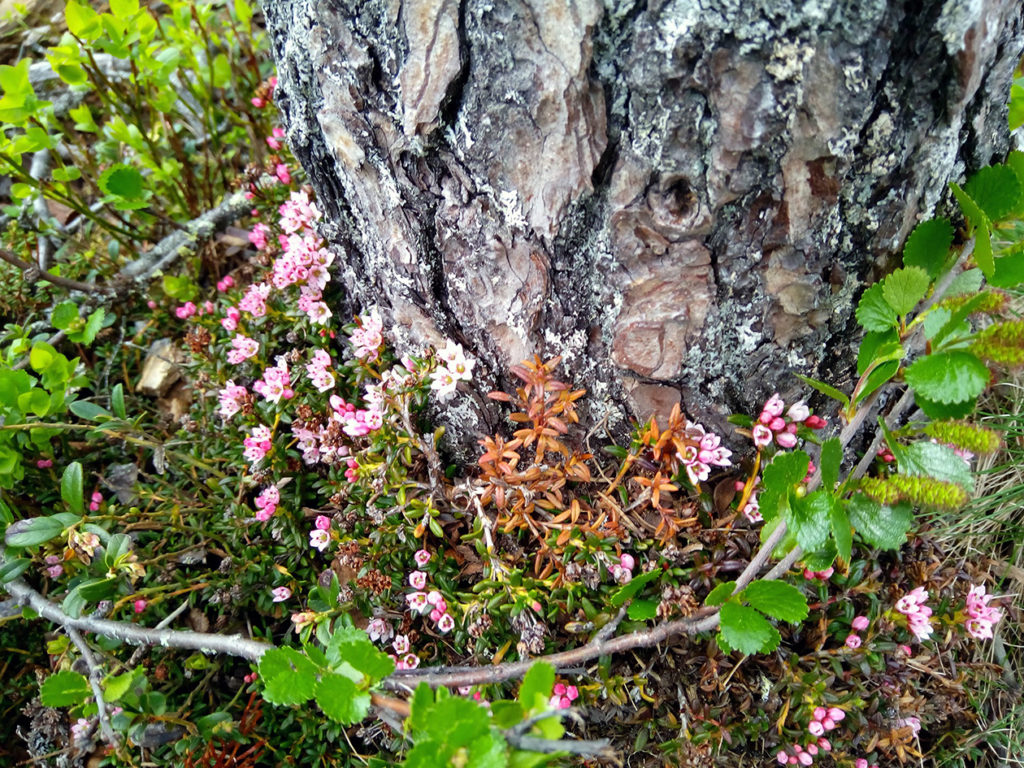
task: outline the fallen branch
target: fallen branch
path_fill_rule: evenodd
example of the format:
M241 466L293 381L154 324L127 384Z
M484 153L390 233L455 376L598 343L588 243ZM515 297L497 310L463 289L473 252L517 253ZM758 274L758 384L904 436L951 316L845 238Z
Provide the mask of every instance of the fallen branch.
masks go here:
M30 282L40 279L65 288L91 294L102 293L109 293L110 289L56 275L44 270L40 269L38 265L24 261L8 250L0 248L0 258L17 267L25 272L25 279Z

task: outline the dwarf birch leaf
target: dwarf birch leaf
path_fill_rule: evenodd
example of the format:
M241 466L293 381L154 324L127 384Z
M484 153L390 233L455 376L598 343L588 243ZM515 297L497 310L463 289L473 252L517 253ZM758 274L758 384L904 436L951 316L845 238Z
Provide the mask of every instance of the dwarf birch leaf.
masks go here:
M982 208L963 190L956 184L951 182L950 187L971 226L971 231L975 238L974 253L974 260L986 277L991 277L994 272L994 263L990 235L991 223Z
M896 270L886 277L882 284L882 295L887 304L895 310L898 315L906 315L913 311L926 294L931 282L928 273L921 267L911 266Z
M352 725L364 719L368 713L371 701L370 694L359 690L355 684L347 677L330 672L323 672L313 691L317 703L321 710L331 719L344 725Z
M902 473L912 476L929 477L961 486L971 493L974 489L974 477L969 465L964 459L957 455L953 449L946 445L922 441L910 445L905 450L899 462L899 468Z
M67 707L76 705L86 700L91 694L91 689L87 680L83 675L66 669L48 677L40 687L40 698L43 705L49 707Z
M846 506L850 521L856 530L869 545L884 549L897 549L904 544L912 522L912 515L910 505L902 504L891 506L884 506L859 493L851 498Z
M543 662L537 662L532 665L525 676L519 690L518 700L527 711L543 711L552 694L552 690L555 680L555 670L551 665Z
M964 418L974 411L976 404L976 399L971 399L960 403L952 404L940 403L923 397L919 392L915 392L915 402L928 417L934 420L944 420Z
M876 283L867 289L861 297L856 310L856 318L858 322L865 330L870 331L882 332L896 326L897 322L896 311L886 301L883 295L883 287L882 283Z
M629 618L634 621L645 621L654 618L657 614L657 609L660 602L656 600L636 600L630 604L627 613Z
M808 608L806 599L799 589L790 584L780 581L759 581L751 584L741 593L741 598L746 601L754 608L771 617L788 622L800 622L808 616Z
M858 351L857 370L858 376L863 376L872 363L888 356L892 359L897 359L891 357L897 349L902 350L898 332L895 328L890 328L881 332L867 332L862 340Z
M727 603L722 606L720 614L720 636L728 647L749 655L761 652L769 652L777 646L781 638L778 632L762 614L752 608L734 603Z
M831 494L823 490L819 490L802 498L794 496L791 500L790 512L788 516L788 523L802 549L807 552L812 552L819 548L827 540L830 529L829 511L832 498Z
M287 705L301 704L313 697L318 669L306 656L293 648L282 647L266 651L261 658L259 664L259 674L264 684L263 697L272 704Z
M964 186L964 190L984 212L990 221L998 221L1004 218L1017 207L1022 193L1021 182L1014 169L1005 165L995 165L980 168Z
M713 588L705 599L705 605L714 607L722 604L727 601L735 589L737 581L731 580L722 583Z
M906 383L925 398L942 403L960 403L974 399L987 387L990 376L989 371L985 364L974 355L962 350L939 352L920 358L905 370Z
M921 223L913 230L904 247L903 260L905 266L919 267L925 270L932 279L940 274L949 254L949 250L953 242L954 230L949 220L945 218L935 218Z

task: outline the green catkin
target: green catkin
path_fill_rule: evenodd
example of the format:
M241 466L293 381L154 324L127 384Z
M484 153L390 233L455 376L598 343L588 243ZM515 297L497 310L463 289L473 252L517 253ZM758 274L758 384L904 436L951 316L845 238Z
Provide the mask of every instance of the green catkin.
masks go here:
M978 332L975 337L969 350L979 357L1001 365L1014 366L1024 364L1024 320L1017 320L994 324Z
M870 498L882 504L889 505L895 503L899 500L899 493L897 489L890 485L888 479L876 478L863 478L860 482L860 490Z
M888 486L897 493L899 499L908 501L918 507L931 507L952 510L959 509L968 503L969 497L966 491L960 486L942 481L929 477L915 477L904 475L893 475L887 479Z
M965 421L934 421L924 427L923 432L941 443L950 444L978 455L984 455L993 453L998 450L1001 444L1001 440L998 434L992 430L975 425Z
M985 297L973 311L972 314L995 314L1001 312L1005 307L1008 298L1005 293L993 291L986 291L979 294L963 294L950 297L942 300L936 306L946 309L954 313L978 295Z

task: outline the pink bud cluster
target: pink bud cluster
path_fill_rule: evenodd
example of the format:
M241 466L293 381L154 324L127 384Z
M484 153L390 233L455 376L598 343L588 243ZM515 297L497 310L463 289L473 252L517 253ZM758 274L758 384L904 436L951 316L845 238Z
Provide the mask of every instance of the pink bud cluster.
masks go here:
M420 662L419 656L410 651L410 642L407 635L396 635L392 647L395 653L389 655L396 664L396 669L414 669L418 667Z
M99 511L102 503L104 499L103 495L98 491L96 491L91 494L89 508L92 511Z
M808 580L813 580L828 581L834 573L834 568L830 566L824 570L820 571L812 571L806 568L803 573L804 578Z
M281 149L282 145L281 139L284 139L285 133L281 127L275 127L272 131L272 136L266 138L266 143L270 149L276 151Z
M63 572L62 558L58 555L47 555L44 560L47 566L45 570L47 574L51 579L55 579L61 576Z
M868 760L864 758L857 758L854 762L854 768L879 768L878 764L873 764L869 766Z
M731 451L721 446L721 438L717 434L707 431L701 424L687 421L685 430L687 434L699 443L695 446L688 446L684 452L677 454L678 460L683 464L690 482L695 485L708 479L710 472L711 466L717 466L726 467L731 466Z
M866 616L860 615L853 619L852 626L854 632L848 635L845 641L845 646L851 649L856 649L860 647L862 643L862 639L858 633L867 629L870 623Z
M222 293L226 292L235 285L234 279L231 275L227 275L217 282L216 285L217 291Z
M1001 620L1003 614L1000 608L988 604L996 596L987 594L984 585L976 585L971 587L966 599L966 612L965 629L974 639L990 639L994 636L992 631L995 624Z
M549 701L549 706L556 709L566 709L570 707L575 700L580 696L577 687L572 685L567 686L562 683L556 683L553 687L553 694Z
M631 554L623 553L620 557L618 563L612 564L609 568L610 575L620 584L626 584L631 580L633 570L635 566L635 560Z
M755 489L750 495L747 501L739 511L752 523L756 523L763 522L763 517L759 510L759 494ZM741 480L737 480L734 485L735 490L741 495L747 483ZM755 487L760 484L760 477L755 482Z
M795 743L791 744L787 749L780 750L777 755L777 762L781 765L796 765L809 766L813 764L815 756L820 752L830 752L832 748L830 741L826 738L821 737L805 746Z
M797 433L800 423L814 430L823 428L826 424L825 420L810 413L808 406L802 400L792 404L787 411L785 405L778 393L774 393L764 405L752 432L754 444L759 448L766 447L774 441L779 447L787 449L795 447L797 440Z
M415 592L406 595L406 601L411 609L421 615L429 614L430 619L435 622L438 630L442 633L449 633L455 626L455 621L447 609L447 604L440 592L433 590L426 592L422 591L425 586L425 574L419 571L415 571L410 576L410 584L416 583L420 583L420 576L422 576L422 586Z
M258 511L255 516L257 520L264 522L274 515L280 500L280 493L276 486L272 485L263 489L259 495L254 499L254 504Z
M906 616L909 629L918 641L928 640L934 630L929 619L933 611L924 604L929 596L927 591L922 587L918 587L898 600L895 606L896 611Z
M330 404L333 410L332 419L342 424L344 433L352 437L361 437L381 427L383 423L383 414L376 406L368 409L359 409L339 396L333 394L330 398Z
M256 318L265 316L267 311L266 302L270 294L271 286L269 283L254 283L249 286L245 295L239 303L238 308Z

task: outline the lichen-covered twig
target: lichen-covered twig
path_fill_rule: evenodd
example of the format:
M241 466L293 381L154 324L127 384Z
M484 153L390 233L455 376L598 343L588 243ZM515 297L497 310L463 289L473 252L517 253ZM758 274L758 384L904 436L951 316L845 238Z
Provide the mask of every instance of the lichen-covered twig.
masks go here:
M70 626L65 626L65 630L69 638L78 649L89 671L88 679L97 705L97 711L101 732L105 741L112 746L116 746L117 737L110 724L105 701L100 683L103 677L103 673L91 650L77 629Z

